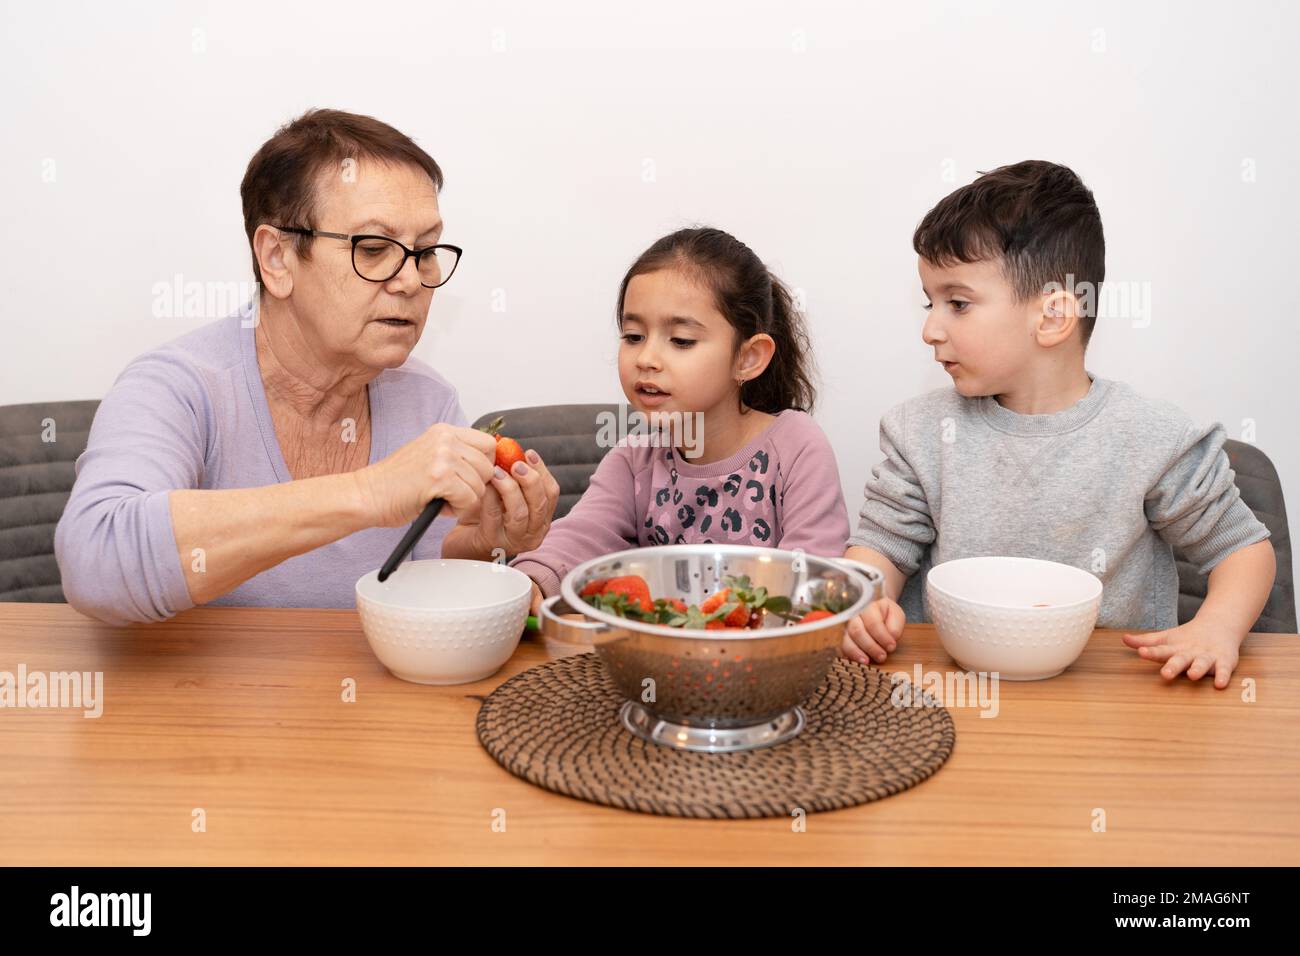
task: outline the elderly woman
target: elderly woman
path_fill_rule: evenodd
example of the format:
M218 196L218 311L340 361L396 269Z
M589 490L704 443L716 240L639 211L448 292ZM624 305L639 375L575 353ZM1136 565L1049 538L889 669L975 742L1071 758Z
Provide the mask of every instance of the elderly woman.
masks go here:
M122 372L98 409L54 543L65 594L74 608L110 624L161 620L196 604L351 607L357 578L382 564L409 524L432 498L444 498L452 514L433 523L411 556L489 559L534 549L547 534L559 487L535 451L508 474L494 465L494 438L470 428L451 383L410 354L423 332L434 291L453 275L461 250L443 243L438 193L444 179L437 163L408 137L373 118L327 110L309 112L281 129L252 157L240 190L259 294L251 310L211 323L137 358Z

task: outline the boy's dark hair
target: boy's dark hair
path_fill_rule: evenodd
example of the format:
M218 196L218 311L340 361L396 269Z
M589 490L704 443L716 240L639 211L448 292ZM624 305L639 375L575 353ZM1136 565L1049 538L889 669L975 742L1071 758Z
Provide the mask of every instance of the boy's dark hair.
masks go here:
M306 228L328 228L314 222L320 173L330 167L341 168L343 161L365 159L394 164L407 164L426 172L438 192L443 186L443 173L434 159L406 135L373 117L329 109L311 109L281 127L251 158L240 187L246 233L251 249L255 231L260 224ZM310 236L295 236L296 251L300 258L310 258ZM260 267L253 251L254 278L261 283Z
M1083 345L1087 345L1095 324L1097 299L1105 270L1105 245L1100 214L1092 193L1071 169L1048 161L1032 160L996 168L948 195L926 214L913 235L913 248L922 258L939 266L997 259L1021 301L1043 293L1050 282L1068 289L1067 276L1073 276L1073 284L1090 283L1092 308L1079 316Z
M717 309L738 332L738 343L757 334L768 334L775 342L775 353L763 373L742 385L739 400L748 407L772 414L788 409L811 411L816 397L812 377L811 347L802 315L795 309L790 292L749 247L723 230L703 227L679 230L656 241L634 262L622 281L618 295L616 320L621 328L626 290L634 277L668 268L681 268L712 291Z

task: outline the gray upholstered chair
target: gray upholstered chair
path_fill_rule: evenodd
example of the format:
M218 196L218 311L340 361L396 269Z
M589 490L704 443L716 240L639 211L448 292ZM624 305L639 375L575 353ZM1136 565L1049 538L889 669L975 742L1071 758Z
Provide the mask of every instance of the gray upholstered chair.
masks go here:
M561 494L555 512L556 519L567 514L586 489L592 475L608 449L600 446L597 440L601 413L618 414L619 406L615 404L567 404L507 409L488 413L474 422L474 427L485 426L498 416L504 418L502 433L518 440L523 447L536 449L560 486Z
M67 502L75 477L75 461L85 447L98 400L89 400L0 406L0 602L63 602L64 598L53 547L54 531Z
M1275 550L1277 565L1275 581L1267 603L1252 630L1256 632L1297 633L1297 619L1292 568L1292 553L1282 487L1276 469L1266 454L1253 445L1229 439L1224 444L1242 498L1271 533L1270 541ZM1183 624L1195 615L1206 595L1207 578L1197 573L1194 566L1176 555L1180 585L1178 620Z

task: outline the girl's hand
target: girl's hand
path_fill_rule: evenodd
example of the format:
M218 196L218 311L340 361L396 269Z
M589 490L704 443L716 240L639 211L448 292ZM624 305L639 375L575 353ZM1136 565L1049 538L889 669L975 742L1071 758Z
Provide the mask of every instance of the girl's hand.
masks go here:
M1235 635L1230 628L1195 618L1185 624L1168 630L1139 634L1125 633L1122 640L1144 659L1164 663L1159 674L1171 682L1185 671L1188 678L1194 681L1213 670L1215 675L1214 684L1217 689L1226 688L1239 659L1239 646L1245 635Z
M861 664L867 664L869 658L877 663L883 663L888 654L894 651L902 634L906 619L902 608L890 598L882 597L868 605L864 611L849 621L840 654Z
M541 605L544 599L544 595L537 584L533 581L530 603L530 613L534 616L539 615Z

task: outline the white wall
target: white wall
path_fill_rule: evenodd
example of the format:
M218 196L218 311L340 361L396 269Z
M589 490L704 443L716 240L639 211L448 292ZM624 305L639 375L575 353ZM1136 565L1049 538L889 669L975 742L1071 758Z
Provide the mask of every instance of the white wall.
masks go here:
M429 327L416 352L457 382L469 415L514 404L618 400L612 308L621 272L648 242L685 223L714 223L739 235L805 296L824 383L819 417L836 445L851 510L877 451L877 418L891 403L949 381L918 337L923 316L909 234L929 206L980 170L1030 157L1070 164L1096 192L1108 236L1108 278L1150 296L1150 320L1102 319L1090 350L1089 368L1180 403L1197 417L1222 420L1235 438L1250 418L1300 515L1300 447L1294 429L1297 329L1291 283L1297 256L1297 5L1276 3L1023 3L843 5L796 3L502 3L276 4L237 2L59 7L5 1L0 57L7 143L0 156L7 220L0 243L6 329L0 348L0 403L100 397L129 358L208 320L153 317L154 284L173 280L223 282L250 280L237 188L249 156L280 123L313 105L372 113L414 136L446 169L446 238L468 250L455 280L435 296ZM491 311L493 290L505 290L506 311Z

